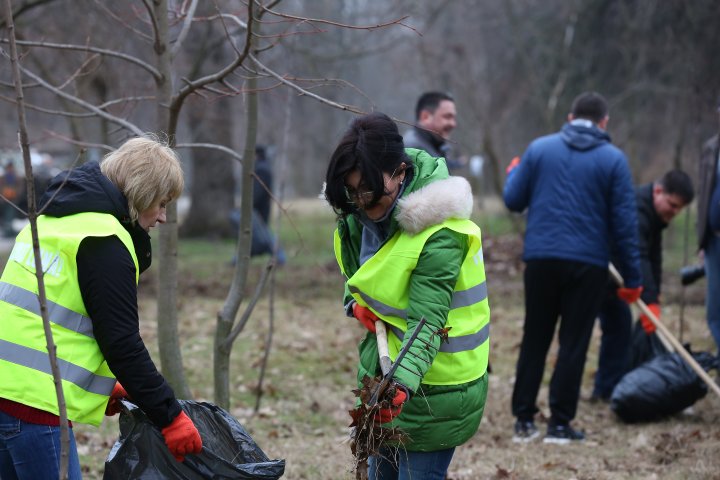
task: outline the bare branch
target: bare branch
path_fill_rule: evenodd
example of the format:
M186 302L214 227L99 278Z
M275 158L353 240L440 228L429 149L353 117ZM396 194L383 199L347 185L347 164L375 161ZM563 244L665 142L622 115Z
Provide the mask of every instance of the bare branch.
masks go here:
M319 19L297 16L278 12L270 9L270 6L264 6L260 4L261 9L279 17L296 20L302 23L317 23L330 25L347 29L366 30L370 30L370 31L387 27L393 25L399 25L411 30L420 36L422 36L418 30L411 26L402 22L411 16L406 15L394 20L387 22L374 25L366 25L364 26L345 24L324 19Z
M105 4L104 0L94 0L95 2L101 9L105 10L108 15L129 30L136 34L141 38L152 41L152 37L144 33L131 26L121 18L120 18L109 8Z
M24 67L20 67L23 73L35 81L48 90L63 98L82 107L111 122L119 125L139 136L144 134L143 130L134 124L126 120L111 114L73 95L67 93L48 83Z
M169 105L171 116L169 123L169 129L173 130L178 120L179 112L185 99L192 93L205 86L223 79L241 65L249 54L249 49L251 44L252 30L251 26L246 26L246 40L245 47L241 53L230 63L216 73L203 77L193 81L188 81L186 85L175 94ZM234 15L220 14L224 18L226 17L232 19L240 25L247 25ZM248 4L249 19L251 18L253 1Z
M62 44L49 42L29 41L17 41L18 45L66 50L72 50L96 53L107 56L118 58L134 64L142 68L147 71L156 78L163 78L158 70L148 63L143 61L137 57L120 52L86 45L68 44ZM7 43L8 39L1 39L0 42Z
M83 76L82 73L86 66L91 62L99 56L95 54L86 59L63 83L58 86L59 89L63 89L69 84L77 79L78 77Z
M25 4L20 6L20 7L17 11L13 12L13 17L15 20L19 17L24 13L35 8L43 5L44 4L49 3L56 0L36 0L33 2L29 2ZM0 29L5 29L7 24L7 19L3 19L0 23Z
M152 27L153 35L152 34L153 39L154 49L158 55L162 54L165 47L160 37L158 20L155 14L154 7L152 4L151 0L143 0L143 3L150 18Z
M171 58L175 57L179 51L188 33L193 20L198 1L199 0L192 0L190 5L185 15L184 21L180 32L171 50Z
M233 343L239 334L241 333L250 317L266 285L275 262L271 259L268 263L257 285L253 296L250 300L246 308L237 323L233 328L231 332L221 345L220 348L224 350L230 351Z
M363 114L368 113L355 106L334 102L311 92L288 80L283 76L275 72L263 64L251 54L248 55L262 71L268 74L287 86L301 94L307 96L325 104L341 110L348 111L358 114Z
M219 150L229 155L240 162L242 165L243 157L241 154L230 148L222 145L217 144L205 143L183 143L175 145L175 148L201 148L214 149Z
M84 147L99 148L109 151L115 150L115 148L111 146L104 144L79 141L50 130L45 130L46 133L52 137L61 139L69 143ZM79 156L77 161L79 160Z

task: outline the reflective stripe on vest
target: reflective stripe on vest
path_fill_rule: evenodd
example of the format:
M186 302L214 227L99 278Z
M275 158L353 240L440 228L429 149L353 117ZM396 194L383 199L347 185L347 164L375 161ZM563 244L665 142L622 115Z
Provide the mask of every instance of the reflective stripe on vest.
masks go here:
M40 254L47 297L48 317L55 345L68 418L75 422L99 425L103 418L109 395L116 381L105 360L93 334L92 323L86 310L78 282L76 258L80 244L87 237L117 237L128 251L134 263L137 282L139 273L138 263L130 233L111 215L98 213L82 213L59 218L40 215L37 222ZM0 281L0 397L55 414L59 414L53 377L48 358L47 345L39 304L38 289L30 228L26 226L18 235Z
M481 377L486 372L489 349L489 320L490 316L479 227L469 220L449 219L441 224L430 227L414 236L398 232L385 242L382 247L347 280L348 291L360 305L368 307L389 325L389 347L391 359L396 357L407 329L410 278L427 240L442 227L467 235L469 249L463 261L453 293L445 327L451 327L440 345L438 353L421 382L429 384L444 385L464 383ZM335 247L336 258L344 273L342 246L346 244L336 230Z
M62 326L69 330L76 332L89 337L94 338L93 334L92 323L90 318L66 308L47 299L48 316L51 322ZM22 288L0 281L0 300L1 300L37 315L41 317L39 298L36 294Z
M87 391L92 393L103 395L112 390L116 382L115 378L111 378L95 375L91 372L83 368L58 358L58 366L63 380L69 381ZM51 375L52 371L47 352L43 352L1 340L0 341L0 359Z
M439 351L449 353L455 353L468 350L472 350L478 347L489 339L489 324L476 333L454 337L450 337L441 344ZM487 297L487 292L486 281L465 291L454 291L450 310L464 307L483 302ZM407 320L407 311L389 306L363 293L360 289L355 286L350 286L349 291L360 296L372 310L387 316L393 316ZM402 330L394 325L390 325L391 331L402 341L404 334Z

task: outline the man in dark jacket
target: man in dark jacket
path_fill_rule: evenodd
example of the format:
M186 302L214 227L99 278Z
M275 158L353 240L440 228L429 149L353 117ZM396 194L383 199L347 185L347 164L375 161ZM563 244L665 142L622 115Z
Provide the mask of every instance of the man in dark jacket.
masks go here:
M506 206L512 211L521 212L528 208L528 215L523 258L526 264L524 276L526 314L512 400L512 411L516 419L514 441L527 442L540 435L534 424L534 415L539 411L536 402L544 371L545 360L560 316L558 355L550 384L549 403L551 413L545 442L563 444L584 439L584 434L569 426L576 413L584 364L594 322L600 307L607 281L610 244L614 241L619 251L618 267L628 288L619 289L618 294L629 303L637 300L641 292L636 208L629 166L623 152L613 145L605 130L608 122L607 101L598 93L583 93L575 99L567 122L560 132L534 140L520 159L509 171L503 194Z
M456 127L456 110L454 98L448 93L432 91L423 93L418 99L415 112L417 124L403 135L403 141L406 148L415 148L426 151L432 156L445 158L447 166L451 170L462 167L462 162L453 158L451 152L451 146L448 142L451 133Z
M697 214L697 231L698 247L704 254L704 260L706 276L706 315L708 325L720 354L720 297L718 293L720 289L720 180L720 166L718 160L720 153L718 135L715 135L704 144L699 164ZM717 108L720 115L720 101Z
M660 318L660 294L662 274L662 233L669 223L695 197L691 178L682 170L670 170L659 181L636 187L636 198L638 210L639 241L643 291L641 297L658 319ZM602 333L598 365L591 401L609 400L615 386L630 367L632 315L629 306L618 298L615 293L617 286L609 280L609 288L599 314ZM655 325L643 314L638 318L642 327L648 335L654 334Z

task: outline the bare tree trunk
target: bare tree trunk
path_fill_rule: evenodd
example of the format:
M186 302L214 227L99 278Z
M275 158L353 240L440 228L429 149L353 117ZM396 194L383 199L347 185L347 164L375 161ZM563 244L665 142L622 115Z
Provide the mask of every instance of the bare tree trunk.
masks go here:
M166 223L160 227L159 244L158 300L157 307L158 339L161 367L164 376L178 397L190 398L190 392L185 379L177 327L177 277L178 267L177 263L178 237L177 203L173 202L167 208ZM159 131L166 131L171 146L176 145L175 131L168 131L170 126L168 106L171 102L172 92L172 74L170 50L168 39L168 21L167 0L153 0L154 14L157 26L155 42L155 50L158 68L162 75L157 81L157 120Z
M12 0L6 0L5 4L6 20L10 45L13 82L15 86L19 133L18 134L24 162L26 183L26 193L28 205L28 217L30 221L36 276L38 285L38 297L49 359L58 402L58 408L60 420L60 429L61 447L59 471L59 478L63 480L68 478L69 455L70 445L67 412L62 385L62 380L57 359L57 348L54 341L47 310L47 299L43 276L44 274L40 253L37 220L37 211L33 176L25 114L23 89L18 60L17 46L15 42L15 27L12 15Z
M487 158L492 168L492 183L495 190L502 199L503 192L503 180L501 177L503 169L499 158L494 146L490 129L488 127L483 134L483 149L486 153ZM522 238L524 235L524 231L522 223L517 216L511 213L508 213L510 219L513 226L513 230Z
M233 279L229 292L222 309L218 314L215 339L214 366L215 403L225 409L229 408L229 360L232 349L231 333L234 321L243 299L249 269L252 231L251 227L253 180L255 160L255 149L257 133L258 106L257 91L257 81L255 76L251 76L248 80L246 134L243 158L241 215L237 251L237 262Z

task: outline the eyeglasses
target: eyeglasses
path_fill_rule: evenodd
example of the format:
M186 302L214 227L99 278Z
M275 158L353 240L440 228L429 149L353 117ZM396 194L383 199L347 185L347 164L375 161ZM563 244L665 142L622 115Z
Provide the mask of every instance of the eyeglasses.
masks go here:
M346 197L349 203L356 205L362 205L369 206L368 204L372 199L375 194L375 192L371 190L367 190L359 191L351 187L345 186L344 189ZM399 167L396 167L388 180L384 180L384 195L388 195L391 193L387 191L387 182L392 181L396 174Z
M372 199L374 192L370 190L360 191L356 190L351 187L344 187L346 198L350 203L355 205L364 204Z

